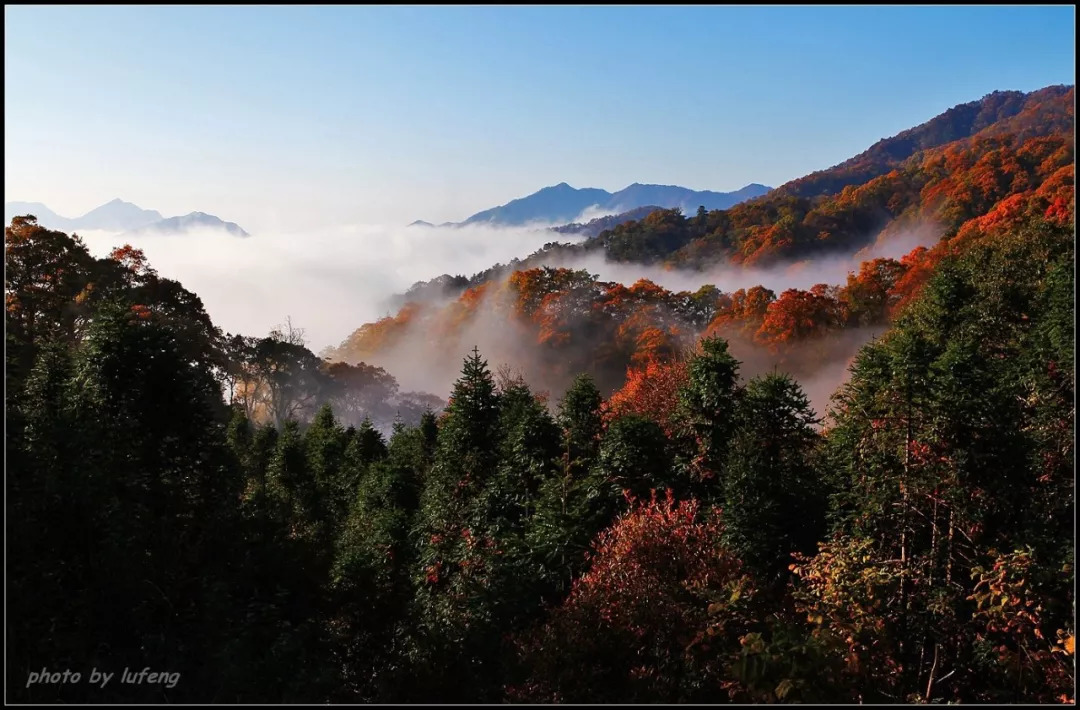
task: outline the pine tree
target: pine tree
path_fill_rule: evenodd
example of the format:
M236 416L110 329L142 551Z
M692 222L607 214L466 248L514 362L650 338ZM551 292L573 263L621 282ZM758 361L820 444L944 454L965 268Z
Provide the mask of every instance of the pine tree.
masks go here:
M228 577L228 555L211 555L235 531L235 511L230 507L239 495L240 472L232 469L225 434L226 412L213 376L199 363L190 361L169 325L135 316L124 304L105 304L99 309L73 360L60 352L46 349L41 369L30 378L29 390L40 402L26 412L28 453L40 464L45 490L59 482L62 487L42 501L69 526L47 555L59 575L74 574L62 581L68 593L81 599L54 620L51 644L104 666L103 652L135 654L156 666L179 669L197 682L211 682L213 672L203 664L223 620L220 611L221 581ZM146 701L154 696L145 688L116 686L103 697L112 702ZM79 426L56 428L67 417ZM49 413L37 408L46 403L56 411ZM57 700L67 693L58 687Z
M399 697L400 685L409 681L403 673L404 649L402 645L412 592L410 577L412 554L408 538L412 509L416 495L409 485L408 474L383 457L365 462L358 439L354 439L346 451L346 467L364 466L365 471L356 484L356 494L336 543L329 587L332 613L331 624L337 663L342 669L345 692L340 698L349 701L387 701Z
M1071 388L1049 363L1071 359L1071 347L1050 356L1044 335L1063 321L1054 314L1055 269L1072 259L1073 237L1069 230L1034 221L1013 232L989 236L943 262L888 336L863 350L837 403L836 425L829 433L829 464L839 472L833 512L836 537L823 553L800 567L800 597L810 616L822 615L837 638L851 640L836 653L860 659L864 675L848 680L848 686L905 698L1013 702L1047 697L1070 683L1059 642L1073 633L1070 584L1072 549L1066 541L1071 522L1073 465L1071 437L1063 436L1072 423ZM875 628L873 649L862 639L867 627ZM997 593L998 605L988 604L989 592ZM861 584L873 575L875 585Z
M289 528L295 537L314 543L323 536L326 524L320 513L319 505L321 501L314 477L307 467L307 459L303 438L299 431L299 424L294 420L287 420L283 426L267 470L267 492L274 518Z

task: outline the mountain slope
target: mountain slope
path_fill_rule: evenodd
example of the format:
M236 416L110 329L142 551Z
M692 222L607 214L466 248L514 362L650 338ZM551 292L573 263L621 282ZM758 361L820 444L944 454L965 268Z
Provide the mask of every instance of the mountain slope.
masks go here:
M614 215L596 218L586 223L572 223L556 227L548 228L552 231L561 234L569 234L583 236L591 238L597 236L604 231L612 229L622 223L639 220L644 218L653 212L664 208L655 205L647 205Z
M987 234L1008 232L1023 222L1071 229L1075 211L1073 87L1050 87L1015 99L991 94L983 108L965 106L956 122L938 121L936 132L904 132L919 146L946 136L963 136L935 147L915 149L903 140L873 147L843 166L808 177L806 184L839 184L854 178L848 166L894 165L888 171L832 194L804 197L779 190L730 209L689 216L670 209L657 210L575 244L551 243L529 257L491 268L472 277L448 277L412 288L399 314L361 327L332 354L347 361L388 362L419 352L443 353L459 339L462 348L480 335L495 333L483 349L510 361L523 351L499 352L497 339L524 326L532 339L528 352L551 357L552 384L572 353L582 358L570 371L607 358L603 371L618 381L619 367L681 345L679 339L708 319L710 328L738 326L736 331L772 347L830 329L837 313L858 327L878 324L913 300L944 258L960 253ZM761 286L721 294L712 267L781 266L798 260L811 271L828 256L848 258L871 243L904 257L867 259L845 284L815 286L810 292L791 288L779 295ZM627 288L572 269L592 254L612 261L700 271L700 292L670 293L645 280Z
M796 180L763 197L723 211L708 212L702 219L657 211L640 221L623 223L593 239L562 250L602 251L609 260L624 262L663 262L672 267L702 268L722 262L762 266L779 261L818 257L827 252L853 252L873 243L927 230L950 237L968 220L987 213L1003 199L1025 197L1040 190L1054 202L1064 199L1062 190L1071 190L1074 141L1073 87L1050 87L1004 102L999 91L980 102L960 106L963 111L945 114L877 145L837 167ZM911 140L921 144L958 134L963 137L933 148L913 150ZM800 196L800 190L831 189L844 184L838 193ZM848 183L866 173L875 175L861 182ZM1004 117L987 125L988 115ZM909 157L900 161L896 157L912 151Z
M855 252L877 239L878 245L895 238L902 240L927 227L948 235L955 234L965 222L990 212L1004 201L1035 196L1058 213L1065 209L1072 189L1073 131L1073 87L1050 87L1030 93L1003 111L997 93L986 99L988 108L969 112L967 128L982 126L977 134L913 154L885 173L834 195L801 198L778 189L766 196L699 217L650 206L611 216L549 228L555 233L588 237L580 244L550 244L526 258L491 267L468 278L446 275L430 282L420 282L392 302L398 308L406 302L444 299L523 269L564 261L599 252L611 262L664 263L668 266L699 269L721 262L764 266L771 262L820 256L824 252ZM820 184L852 178L847 168L868 156L904 153L886 140L835 168L808 176ZM948 134L952 113L947 112L921 126L937 126L918 135ZM1007 117L984 126L990 114ZM917 135L916 128L898 135Z
M60 216L41 203L35 202L5 202L5 224L10 224L14 216L33 215L38 218L38 223L48 228L63 231L70 231L73 220Z
M860 184L886 173L918 152L968 138L984 131L989 135L1015 134L1020 140L1031 136L1032 116L1048 113L1061 117L1066 113L1055 109L1066 103L1072 104L1073 87L1060 85L1047 87L1027 94L1017 91L996 91L978 100L956 106L920 125L879 141L862 153L828 169L815 172L787 183L776 189L777 194L810 197L837 193L847 186ZM1065 129L1064 125L1043 127ZM1010 121L1014 116L1020 120Z

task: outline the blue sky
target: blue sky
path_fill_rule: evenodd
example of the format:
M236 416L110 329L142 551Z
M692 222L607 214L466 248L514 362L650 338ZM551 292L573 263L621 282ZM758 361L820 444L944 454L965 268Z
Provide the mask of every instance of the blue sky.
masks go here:
M753 181L775 185L844 160L879 140L996 89L1030 90L1075 81L1074 7L1052 7L277 7L19 7L5 7L5 200L41 201L64 216L76 216L117 196L168 215L204 210L253 230L341 224L455 220L559 182L616 190L634 182L678 184L696 189L733 190Z

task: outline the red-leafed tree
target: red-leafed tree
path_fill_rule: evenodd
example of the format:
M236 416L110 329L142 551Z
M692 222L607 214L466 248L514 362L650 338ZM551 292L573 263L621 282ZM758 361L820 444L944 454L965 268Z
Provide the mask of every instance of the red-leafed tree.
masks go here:
M517 639L521 660L529 671L523 681L507 689L510 699L521 702L653 702L694 699L693 666L684 651L705 624L710 597L742 583L739 561L719 545L721 526L715 511L703 515L694 499L676 503L669 491L666 499L636 505L596 540L591 569L576 582L568 599L539 627Z

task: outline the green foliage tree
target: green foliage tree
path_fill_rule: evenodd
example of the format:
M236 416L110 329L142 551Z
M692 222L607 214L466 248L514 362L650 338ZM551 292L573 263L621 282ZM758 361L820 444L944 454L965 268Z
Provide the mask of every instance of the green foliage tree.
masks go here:
M729 549L765 582L772 583L783 576L791 562L791 552L812 553L823 532L826 491L814 472L813 459L818 437L814 429L817 420L798 384L787 375L772 374L752 379L743 390L722 485L726 543Z
M416 592L417 625L410 654L414 669L424 674L414 688L420 696L444 698L455 689L471 686L478 694L491 685L483 680L490 672L485 658L478 658L471 647L461 648L470 641L469 629L476 606L466 603L459 591L473 587L484 570L474 564L476 546L494 544L478 537L471 528L470 507L496 472L498 458L500 399L492 374L476 349L465 359L462 372L454 387L439 430L435 461L425 481L415 526L417 550L413 581ZM455 649L453 663L439 664L434 659L446 657Z
M540 482L536 497L535 513L530 520L525 535L546 599L561 600L569 590L572 581L585 568L587 551L595 535L613 520L621 495L621 488L598 467L603 430L602 398L591 377L585 374L577 377L559 404L557 422L562 430L561 469Z
M706 484L701 491L707 500L716 495L715 484L723 477L723 464L727 455L727 449L739 396L737 383L739 362L730 355L727 342L720 337L702 338L698 349L688 361L689 382L679 393L679 401L690 439L689 448L691 452L687 466L692 475L692 479Z
M576 477L589 470L598 456L603 424L601 409L603 399L592 378L585 373L576 377L559 404L558 413L558 422L562 429L564 448L563 462L567 474Z
M873 653L893 670L876 690L897 698L974 700L1034 698L1033 689L1005 670L1018 656L990 653L984 642L992 631L986 616L972 616L973 583L984 569L1009 564L998 552L1028 549L1047 575L1042 597L1029 599L1043 647L1028 646L1026 660L1053 653L1051 639L1074 628L1068 603L1049 601L1071 598L1061 585L1071 567L1066 511L1074 505L1067 483L1072 477L1072 446L1063 435L1072 416L1069 379L1053 376L1049 361L1071 358L1071 346L1055 353L1044 335L1062 321L1054 313L1055 265L1072 258L1072 235L1066 229L1035 221L1015 232L986 237L963 254L941 264L917 302L899 319L891 335L864 350L837 402L836 425L829 435L830 465L840 473L832 510L842 545L865 552L845 566L807 565L810 613L835 618L828 630L847 641L842 651L866 660ZM885 574L880 592L859 601L827 596L829 585L858 583L839 574L864 574L869 565ZM838 602L858 609L890 604L877 615L873 635L863 624L861 634L848 634L833 610ZM1044 693L1066 680L1051 665L1021 661ZM853 687L870 688L867 676L845 681ZM872 645L873 637L895 639L890 646ZM937 686L945 674L953 674L949 684Z
M599 454L598 467L608 479L621 489L628 490L637 496L649 495L651 489L660 490L676 486L677 482L673 473L673 462L670 443L658 423L638 415L627 415L612 421L605 433Z

